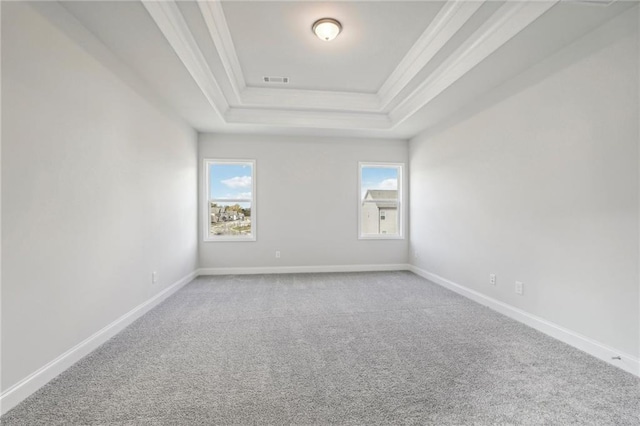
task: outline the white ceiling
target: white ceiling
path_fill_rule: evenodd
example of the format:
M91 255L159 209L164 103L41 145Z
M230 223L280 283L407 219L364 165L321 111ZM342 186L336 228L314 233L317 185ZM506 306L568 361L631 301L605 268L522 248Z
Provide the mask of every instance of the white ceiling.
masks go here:
M529 2L462 1L430 2L375 1L341 2L284 1L227 1L221 2L150 2L72 1L59 4L41 3L36 6L132 87L151 100L178 114L199 131L332 135L408 138L425 129L433 128L478 104L492 91L612 17L635 5L621 0L607 7L576 2L535 1ZM329 16L340 20L345 28L334 42L323 42L312 35L311 24L317 19ZM289 76L291 84L264 84L262 76Z
M432 21L445 2L337 2L223 2L223 10L247 85L269 87L261 81L263 76L286 76L291 79L287 88L352 92L376 93L394 69L425 29L425 25ZM333 42L323 42L312 33L311 26L320 17L333 17L342 23L343 31Z

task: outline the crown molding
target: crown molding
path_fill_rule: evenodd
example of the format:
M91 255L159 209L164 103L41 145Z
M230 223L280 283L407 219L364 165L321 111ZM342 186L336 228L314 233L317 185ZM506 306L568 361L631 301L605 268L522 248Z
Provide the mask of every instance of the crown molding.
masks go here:
M556 4L558 0L551 1L508 2L503 5L450 56L409 95L392 110L389 115L395 127L411 116L441 93L521 31Z
M377 129L382 130L391 128L392 124L387 114L375 113L338 112L322 111L308 111L272 109L230 108L225 115L224 119L229 123L258 124L278 126L304 127L338 129Z
M483 4L485 0L477 1L456 0L446 2L427 28L407 53L381 87L378 93L381 108L386 107L417 75Z
M325 91L293 89L282 89L255 87L248 87L242 92L241 99L241 104L244 106L282 108L311 109L322 109L359 112L380 112L379 99L376 94L349 92Z
M195 81L210 104L222 119L229 105L206 60L180 12L176 3L172 1L165 1L142 0L143 5L166 38Z
M197 1L198 5L210 35L226 73L233 91L237 99L237 102L241 102L241 94L247 86L242 70L228 26L220 0L213 1Z

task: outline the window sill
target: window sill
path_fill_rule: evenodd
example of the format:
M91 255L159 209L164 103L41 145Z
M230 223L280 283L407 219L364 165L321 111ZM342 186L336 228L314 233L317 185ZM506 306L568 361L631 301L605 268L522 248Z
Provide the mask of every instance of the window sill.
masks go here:
M392 235L377 234L373 235L359 235L358 238L360 240L405 240L404 236L400 235Z
M215 238L209 237L205 237L202 242L253 242L257 241L255 236L252 237L219 237Z

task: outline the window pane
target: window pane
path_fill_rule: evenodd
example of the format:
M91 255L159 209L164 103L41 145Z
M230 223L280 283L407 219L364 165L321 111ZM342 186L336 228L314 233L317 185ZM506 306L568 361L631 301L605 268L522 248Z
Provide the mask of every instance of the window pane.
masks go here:
M251 203L245 202L234 203L226 202L219 202L215 200L210 200L210 234L213 236L252 236L251 217Z
M396 166L361 166L361 186L360 190L361 202L361 215L360 222L362 235L399 235L399 221L398 210L399 192L398 187L400 168Z
M209 237L254 237L254 232L252 220L253 188L253 163L215 161L208 164L208 211L209 215L208 230Z
M224 163L214 163L209 165L209 176L210 180L209 185L209 199L252 199L252 164L248 163L239 164L233 163L226 164Z

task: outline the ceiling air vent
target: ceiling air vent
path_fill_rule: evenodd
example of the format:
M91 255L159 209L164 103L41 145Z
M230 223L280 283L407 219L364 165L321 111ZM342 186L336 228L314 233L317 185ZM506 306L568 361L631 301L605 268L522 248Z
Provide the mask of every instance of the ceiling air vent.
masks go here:
M262 78L265 83L274 83L285 84L289 83L289 78L287 77L282 77L266 76Z

